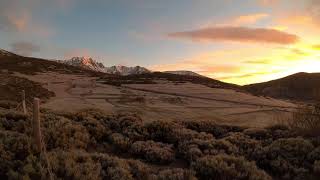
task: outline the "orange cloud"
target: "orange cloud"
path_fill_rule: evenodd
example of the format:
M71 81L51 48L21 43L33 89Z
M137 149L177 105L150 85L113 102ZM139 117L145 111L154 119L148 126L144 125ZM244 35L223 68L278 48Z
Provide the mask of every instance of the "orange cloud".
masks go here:
M259 28L237 27L231 27L227 26L225 27L219 27L205 28L192 31L177 32L168 34L169 37L190 39L194 41L204 41L208 42L223 41L246 42L274 43L277 44L293 44L299 41L299 37L297 35L291 34L277 30L264 28Z
M253 24L262 19L268 18L269 16L268 14L262 13L256 13L258 14L254 14L244 15L240 16L234 19L232 23L234 25L244 25Z
M267 6L273 5L279 2L281 0L258 0L258 3L262 5Z

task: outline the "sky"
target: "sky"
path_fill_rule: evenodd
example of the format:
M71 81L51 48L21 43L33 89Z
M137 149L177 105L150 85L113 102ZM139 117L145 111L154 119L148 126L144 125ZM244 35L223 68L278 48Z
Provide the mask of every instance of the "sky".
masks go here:
M0 48L14 52L20 55L38 57L48 59L66 59L76 56L83 56L92 57L108 66L114 65L143 66L155 71L188 70L226 82L243 85L271 80L299 72L320 72L320 0L156 0L0 0Z

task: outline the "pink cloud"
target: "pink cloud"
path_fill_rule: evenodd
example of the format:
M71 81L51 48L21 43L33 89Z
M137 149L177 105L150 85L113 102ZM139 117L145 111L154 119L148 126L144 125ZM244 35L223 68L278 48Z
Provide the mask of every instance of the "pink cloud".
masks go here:
M227 26L223 27L218 27L204 28L196 30L190 31L176 32L168 34L169 37L176 38L180 38L189 39L195 41L201 41L210 42L223 41L246 42L272 43L279 44L293 44L299 41L299 37L297 35L291 34L277 30L273 29L263 28L258 28L238 27Z

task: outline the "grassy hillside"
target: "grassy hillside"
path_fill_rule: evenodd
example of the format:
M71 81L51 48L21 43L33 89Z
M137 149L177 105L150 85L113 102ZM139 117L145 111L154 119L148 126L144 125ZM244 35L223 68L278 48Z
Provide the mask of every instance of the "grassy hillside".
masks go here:
M305 138L299 137L283 126L276 126L264 129L248 129L243 127L219 125L211 121L164 122L155 120L144 124L136 114L129 114L107 115L94 110L83 111L75 114L57 114L43 111L41 116L42 120L42 130L46 147L46 156L38 156L32 148L31 131L30 125L31 117L7 110L2 110L0 116L0 179L32 179L49 178L49 171L55 179L168 179L176 180L193 179L219 179L232 180L251 179L268 180L272 178L279 179L316 179L320 172L320 143L318 138ZM45 157L47 157L50 164L48 165Z
M320 73L299 73L287 77L272 81L244 86L244 89L256 95L263 95L272 97L277 98L289 99L293 100L306 101L316 101L316 102L320 101Z

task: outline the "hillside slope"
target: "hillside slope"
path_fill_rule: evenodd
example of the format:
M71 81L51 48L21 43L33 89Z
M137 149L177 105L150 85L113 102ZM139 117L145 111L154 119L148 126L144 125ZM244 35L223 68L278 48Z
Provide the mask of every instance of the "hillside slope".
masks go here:
M2 71L15 72L26 74L33 74L43 72L48 72L48 71L64 73L82 74L93 75L102 75L103 73L98 72L85 69L60 63L53 61L43 59L28 57L19 56L9 52L2 50L2 51L7 53L1 53L0 56L0 68Z
M244 86L244 89L256 95L262 95L277 98L304 101L320 101L320 73L298 73L283 78L262 83L248 85Z

